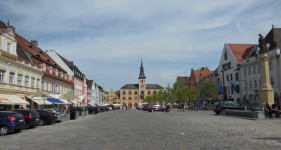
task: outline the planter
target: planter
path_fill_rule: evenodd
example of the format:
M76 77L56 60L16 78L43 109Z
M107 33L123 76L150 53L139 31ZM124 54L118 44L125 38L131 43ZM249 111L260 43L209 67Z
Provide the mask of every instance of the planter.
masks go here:
M76 119L80 118L79 117L79 112L76 112Z
M85 112L81 112L83 118L84 116L85 118Z
M69 121L70 119L70 114L66 114L66 121Z
M90 115L89 114L89 111L86 111L86 116Z

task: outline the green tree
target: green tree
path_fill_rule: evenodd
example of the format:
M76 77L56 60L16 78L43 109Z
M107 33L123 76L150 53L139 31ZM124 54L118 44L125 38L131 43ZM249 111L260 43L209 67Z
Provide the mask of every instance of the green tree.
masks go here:
M217 86L213 81L212 79L210 80L208 80L204 82L204 87L202 89L202 94L207 98L211 98L215 97L220 90Z

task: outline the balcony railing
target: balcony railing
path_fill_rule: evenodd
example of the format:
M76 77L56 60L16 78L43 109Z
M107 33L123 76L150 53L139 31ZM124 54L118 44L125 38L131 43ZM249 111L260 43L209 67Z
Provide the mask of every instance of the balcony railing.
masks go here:
M4 89L8 89L13 90L27 92L36 92L37 90L37 88L34 88L23 86L12 84L0 82L0 88Z

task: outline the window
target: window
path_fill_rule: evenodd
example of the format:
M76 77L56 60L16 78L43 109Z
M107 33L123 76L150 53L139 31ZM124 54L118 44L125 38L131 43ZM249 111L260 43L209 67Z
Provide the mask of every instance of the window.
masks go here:
M220 78L217 78L218 83L220 83Z
M256 72L256 66L253 66L253 74L257 73Z
M235 102L232 102L232 106L240 106L239 102L238 104L237 102L239 101Z
M246 69L244 69L244 76L248 75L247 74Z
M227 60L227 51L225 49L224 55L224 59Z
M123 100L125 100L125 97L123 97Z
M232 86L231 87L231 94L235 93L234 92L234 90Z
M248 75L251 75L251 68L248 68Z
M125 92L122 93L125 95Z
M228 94L230 94L230 90L228 85Z
M135 95L137 95L137 92L135 92Z
M259 74L261 70L260 69L260 65L258 65L258 72Z
M254 80L254 88L257 88L257 80Z
M238 82L239 78L238 73L235 73L236 82L237 80Z
M141 91L141 95L144 95L144 93L145 92Z
M135 100L137 100L137 97L135 97Z
M10 49L11 45L10 43L7 43L7 52L10 53Z
M31 78L31 87L34 88L35 82L35 78Z
M148 95L150 95L150 91L149 90Z
M229 75L227 75L227 80L229 80Z
M42 82L42 83L41 87L42 85L41 89L44 90L44 88L45 82L43 81Z
M240 91L239 85L236 85L236 86L237 91L235 92L239 93Z
M231 73L230 76L230 80L233 80L233 77Z
M19 74L18 75L17 84L21 86L22 86L22 79L23 75Z
M46 82L46 90L49 91L49 82Z
M261 87L261 79L259 79L259 84Z
M247 82L245 82L245 89L247 89Z
M131 97L129 97L129 100L131 100Z
M58 91L56 92L60 93L60 85L57 85L58 89Z
M52 91L55 91L55 86L53 82L52 85Z
M0 70L0 82L5 82L5 75L6 71L4 70Z
M40 84L40 79L37 79L36 86L36 88L39 88Z
M272 77L271 76L270 81L271 85L274 86L274 78Z
M226 70L230 69L231 68L231 64L229 63L224 65L223 64L223 69Z
M273 63L271 62L269 62L269 70L273 70Z
M249 89L252 89L252 81L249 81Z
M129 95L131 95L131 91L129 91Z
M25 76L25 86L28 87L29 87L29 76Z
M15 74L16 73L10 72L9 79L9 83L11 84L15 84Z

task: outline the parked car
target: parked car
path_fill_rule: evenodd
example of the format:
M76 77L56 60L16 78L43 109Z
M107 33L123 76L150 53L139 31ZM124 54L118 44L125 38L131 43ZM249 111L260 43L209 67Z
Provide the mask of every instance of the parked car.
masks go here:
M165 111L166 110L166 106L159 105L161 106L158 108L160 112L161 111Z
M213 110L216 114L219 114L223 111L222 110L228 109L241 110L245 110L245 106L240 104L236 102L230 101L225 101L221 102L218 102L214 104L215 106Z
M46 124L50 124L54 122L58 119L57 113L53 113L53 112L41 109L38 109L36 110L37 112L40 116L40 121L39 125L44 125L46 122Z
M160 105L151 105L147 108L149 112L160 111L165 111L162 109L160 109Z
M93 106L85 106L85 109L89 108L88 109L89 113L93 113L97 114L98 112L98 111L97 107Z
M44 110L50 111L54 113L58 113L57 114L58 119L54 122L59 122L57 123L61 122L61 118L63 117L63 113L62 115L61 112L57 109L48 108Z
M107 111L107 108L104 106L99 106L101 110L101 112L103 112Z
M6 135L10 133L10 131L19 132L25 127L25 123L24 116L21 114L17 112L13 111L0 111L0 135Z
M14 111L23 115L24 117L25 122L25 126L24 129L28 127L31 128L32 128L39 124L40 122L40 115L36 112L38 111L33 110L17 109L16 110L12 110L10 111Z
M107 106L112 108L113 111L115 109L114 105L107 105Z
M154 104L147 104L144 106L144 110L147 111L148 111L148 107L152 106Z

